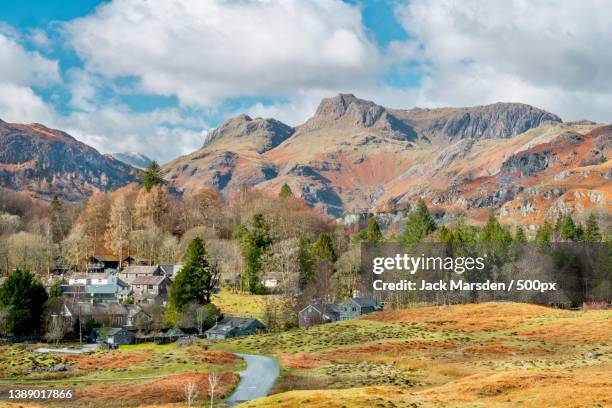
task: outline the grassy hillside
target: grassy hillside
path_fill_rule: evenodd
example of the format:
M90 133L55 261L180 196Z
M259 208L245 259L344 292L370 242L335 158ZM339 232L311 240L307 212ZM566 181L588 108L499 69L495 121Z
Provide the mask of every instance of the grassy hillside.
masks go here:
M246 404L242 407L352 407L517 406L535 407L548 406L608 406L612 403L611 390L612 311L574 312L523 304L492 303L386 311L366 316L362 320L341 322L293 332L232 340L226 347L277 355L285 368L275 390L278 394Z

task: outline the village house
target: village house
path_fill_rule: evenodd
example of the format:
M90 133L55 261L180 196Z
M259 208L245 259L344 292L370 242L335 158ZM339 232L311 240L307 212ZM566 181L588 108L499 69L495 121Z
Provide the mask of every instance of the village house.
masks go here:
M266 330L266 326L257 319L251 318L228 317L217 323L212 328L208 329L205 333L206 338L214 340L225 339L256 334Z
M339 320L340 312L339 306L335 304L309 304L298 312L298 320L300 328L307 328L315 325L334 322Z
M148 266L138 265L131 265L126 268L118 273L118 277L132 286L134 279L141 277L152 276L164 276L164 273L161 268L157 265Z
M68 285L61 285L62 293L64 297L90 301L95 302L113 302L117 300L123 300L125 293L129 292L129 288L127 284L112 274L108 273L79 273L71 276L68 280Z
M339 320L349 320L354 319L358 317L363 314L372 313L372 312L382 310L382 306L378 304L378 302L373 299L360 297L354 297L347 300L339 305Z
M135 259L131 256L127 256L121 259L121 265L117 256L105 254L95 254L89 258L87 266L87 272L94 273L99 273L104 272L108 270L112 270L114 271L122 268L136 263Z
M315 325L334 322L341 320L348 320L355 319L361 315L384 309L379 303L373 299L360 297L354 297L346 300L345 302L337 304L321 304L317 303L309 304L298 312L298 320L300 328L307 328Z
M123 327L129 330L139 330L139 325L143 327L140 328L146 328L150 326L153 322L153 318L149 314L145 313L139 305L129 304L131 305L124 305L128 312L125 325Z
M148 276L140 276L133 279L131 283L131 287L135 303L147 303L164 304L167 302L170 289L172 283L168 277L164 275L150 275Z
M127 345L135 343L135 334L132 332L123 328L109 328L105 334L103 330L97 330L98 335L97 340L99 342L105 343L112 347L115 347L121 345ZM101 332L103 336L99 336Z
M66 323L73 326L79 321L83 323L90 318L100 325L114 327L122 327L126 325L127 321L128 311L125 306L118 302L110 303L96 303L74 302L66 301L63 306L62 315Z

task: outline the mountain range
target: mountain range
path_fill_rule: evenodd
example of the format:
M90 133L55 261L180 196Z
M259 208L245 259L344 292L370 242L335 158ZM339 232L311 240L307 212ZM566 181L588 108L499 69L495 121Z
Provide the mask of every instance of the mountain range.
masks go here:
M351 212L407 210L420 197L444 212L465 212L475 219L483 219L492 207L507 221L540 222L561 212L599 209L609 212L612 208L612 127L587 121L564 123L558 116L526 104L502 103L465 108L409 109L390 109L348 93L322 100L314 115L299 126L292 127L275 119L255 118L243 114L230 119L208 133L201 149L162 165L164 178L179 192L192 192L204 187L215 188L229 196L243 185L275 193L285 184L312 206L335 217ZM60 131L52 131L40 125L13 125L2 122L0 126L0 182L2 186L48 196L52 185L60 188L62 194L74 198L85 196L93 190L118 186L133 181L139 172L116 159L139 165L122 155L104 156ZM22 152L36 152L42 138L56 139L61 136L67 145L92 155L91 166L80 168L70 165L74 158L57 156L44 157L46 173L39 172L35 154L12 156L6 134L20 134L22 139L35 140ZM36 182L49 179L50 174L55 183L41 187ZM29 172L20 171L21 166L30 167Z

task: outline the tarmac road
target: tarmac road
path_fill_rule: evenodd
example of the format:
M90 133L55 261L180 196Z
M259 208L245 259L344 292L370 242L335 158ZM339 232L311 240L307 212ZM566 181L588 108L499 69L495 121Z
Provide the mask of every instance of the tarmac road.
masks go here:
M279 365L277 361L271 358L261 355L235 354L245 360L247 364L247 369L239 373L241 378L237 387L231 395L227 398L226 403L235 404L266 396L274 384L279 375Z

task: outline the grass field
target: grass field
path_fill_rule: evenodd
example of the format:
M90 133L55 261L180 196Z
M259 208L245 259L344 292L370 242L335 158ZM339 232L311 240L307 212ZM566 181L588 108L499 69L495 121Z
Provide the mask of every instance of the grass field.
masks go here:
M319 326L307 330L236 339L219 347L276 355L283 365L282 375L275 388L275 395L246 404L242 407L403 407L410 406L505 407L516 406L603 407L612 405L612 311L574 312L523 304L493 303L387 311L366 316L362 319Z
M177 346L173 344L160 346L149 343L136 346L127 346L111 351L100 351L87 355L42 355L31 352L28 348L18 346L2 347L1 366L0 395L6 396L8 389L22 388L67 389L74 390L75 399L67 402L44 405L71 406L80 407L85 406L100 407L143 406L147 404L181 403L185 400L184 389L186 384L191 382L197 385L200 401L209 398L208 372L214 371L220 374L220 383L216 391L217 396L224 396L237 384L238 376L234 373L244 368L244 362L231 353L215 350L209 350L201 345ZM62 372L32 371L36 367L50 367L59 364L67 365L71 370Z
M213 295L211 300L221 311L225 316L240 317L250 317L262 319L264 315L265 300L271 295L254 295L247 293L234 293L228 289L224 289L219 293Z

